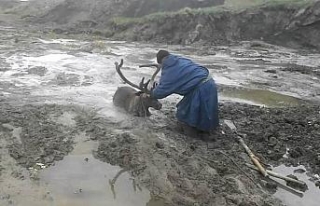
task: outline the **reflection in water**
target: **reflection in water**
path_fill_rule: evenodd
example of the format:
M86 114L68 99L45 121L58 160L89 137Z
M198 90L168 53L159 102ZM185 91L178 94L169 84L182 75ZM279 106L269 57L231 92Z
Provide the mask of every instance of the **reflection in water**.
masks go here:
M109 184L111 188L112 194L113 192L114 199L116 199L116 194L115 185L117 180L121 175L122 174L128 171L125 169L123 169L119 171L112 180L110 178L109 180ZM134 192L137 192L137 188L138 188L140 192L144 192L143 191L139 184L137 184L135 179L134 178L130 178L131 181L132 179L132 185Z
M126 170L122 170L118 167L110 165L95 159L92 155L69 155L59 162L53 167L44 170L41 176L41 179L49 189L56 206L88 206L86 205L103 206L109 205L118 206L128 205L137 206L145 206L150 199L150 192L144 189L140 191L134 191L130 177Z
M115 186L116 181L121 174L127 171L126 169L122 169L122 171L121 169L111 181L109 178L109 183L111 188L112 194L113 192L114 199L116 199L116 194L114 186ZM136 191L135 188L134 191Z
M306 170L303 166L295 167L287 167L283 165L280 166L273 169L273 171L274 171L281 174L285 176L291 174L293 174L298 177L298 179L303 181L307 183L308 189L305 193L304 191L303 197L300 197L291 193L280 188L279 188L275 194L275 196L281 200L285 204L289 206L318 206L320 201L320 192L319 188L316 187L314 183L309 180L311 178L305 173L294 173L295 170L300 169ZM279 178L277 181L281 182L280 181Z
M271 107L293 106L297 106L303 103L304 101L294 97L266 90L255 89L239 88L231 88L225 87L220 91L222 98L223 99L237 101L245 103L260 105Z
M85 133L82 133L75 138L76 145L71 154L67 156L61 161L57 162L55 166L43 170L40 181L41 181L43 186L49 189L54 206L86 206L90 205L99 206L105 206L109 205L116 206L123 206L127 205L134 206L142 206L146 205L151 206L159 206L163 205L162 200L156 199L154 197L150 197L150 192L137 184L134 178L132 178L126 169L121 169L120 167L111 165L95 159L91 153L98 147L97 142L91 141L86 137Z

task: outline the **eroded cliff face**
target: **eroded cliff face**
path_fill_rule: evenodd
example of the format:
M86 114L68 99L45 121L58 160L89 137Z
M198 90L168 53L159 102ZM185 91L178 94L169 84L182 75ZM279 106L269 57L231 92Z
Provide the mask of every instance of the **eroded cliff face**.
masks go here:
M181 9L186 7L191 8L202 8L220 5L224 4L224 0L160 0L162 1L156 0L132 0L130 4L127 9L126 9L122 12L122 16L129 17L139 17L147 15L152 13L170 11L177 11Z
M310 48L320 50L320 1L305 7L285 5L267 6L249 9L239 12L222 11L215 13L201 13L195 14L187 11L178 13L173 16L169 15L138 22L130 22L123 24L112 22L107 26L113 30L107 34L114 38L138 41L154 41L170 43L188 44L197 42L217 44L223 44L243 40L265 40L265 41L295 48Z
M39 24L47 27L58 28L58 32L75 33L84 32L88 33L93 32L104 36L122 40L145 41L180 44L191 44L195 43L208 44L225 44L245 40L262 40L280 45L296 48L306 48L320 50L320 2L316 1L311 4L272 4L235 11L229 11L221 9L206 8L213 5L222 4L225 0L165 0L161 1L155 0L59 0L52 1L45 0L33 0L26 6L21 6L17 9L11 9L14 14L23 14L25 20L30 24ZM203 10L196 10L186 9L173 13L167 12L156 15L152 13L164 11L174 11L184 8L201 8L207 7ZM120 17L120 21L114 20L113 17ZM129 17L123 21L121 17ZM37 9L42 11L36 14ZM152 16L143 16L151 13ZM131 17L139 17L132 20Z
M65 0L64 2L58 5L39 18L37 18L37 22L46 23L71 24L83 21L90 21L98 23L105 22L111 18L116 16L131 17L139 17L153 13L159 12L172 11L176 11L186 7L195 8L200 8L221 5L225 2L223 0L153 0Z

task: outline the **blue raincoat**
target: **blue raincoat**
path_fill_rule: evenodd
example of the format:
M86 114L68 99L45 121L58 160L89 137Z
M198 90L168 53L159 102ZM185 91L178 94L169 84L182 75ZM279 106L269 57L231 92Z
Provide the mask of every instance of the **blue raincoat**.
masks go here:
M209 71L204 67L197 64L188 59L178 56L170 54L163 62L160 81L156 88L152 92L152 96L157 99L161 99L175 93L184 96L182 100L177 105L177 112L176 116L178 120L198 129L202 131L209 131L214 129L219 125L218 112L218 105L217 88L215 82L209 75Z

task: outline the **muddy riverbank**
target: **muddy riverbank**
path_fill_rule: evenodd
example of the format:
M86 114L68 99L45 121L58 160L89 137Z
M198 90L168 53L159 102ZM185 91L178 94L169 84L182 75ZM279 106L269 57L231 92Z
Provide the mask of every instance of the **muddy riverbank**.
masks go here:
M140 70L137 65L154 62L159 45L113 41L107 39L76 38L38 33L31 33L10 27L1 27L0 68L1 75L0 90L0 138L1 142L0 155L0 205L78 205L82 202L99 206L114 201L119 205L126 203L120 201L121 194L130 194L129 201L141 200L138 205L282 205L272 194L277 191L268 189L260 175L246 167L245 163L250 162L243 150L234 140L234 135L223 123L224 119L233 120L239 132L246 134L244 139L252 150L265 162L274 165L304 165L309 173L314 176L313 185L317 184L320 164L319 159L320 109L318 103L319 80L317 75L317 69L320 65L318 53L301 53L297 51L260 42L244 42L236 46L224 46L208 48L173 45L165 48L175 53L185 55L208 67L219 87L221 127L214 136L216 140L207 142L182 135L176 126L175 113L175 105L181 97L173 96L162 100L163 109L159 111L152 110L150 118L135 118L112 105L112 97L117 87L123 85L114 68L114 62L124 58L124 74L134 82L138 82L142 76L151 77L152 69ZM76 171L67 166L72 164ZM90 182L97 183L95 188Z

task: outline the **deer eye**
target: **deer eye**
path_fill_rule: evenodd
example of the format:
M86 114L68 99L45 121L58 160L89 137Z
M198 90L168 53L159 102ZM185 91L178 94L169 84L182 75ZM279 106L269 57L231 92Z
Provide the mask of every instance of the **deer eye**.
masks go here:
M141 91L139 91L135 93L136 96L140 96L144 93Z

